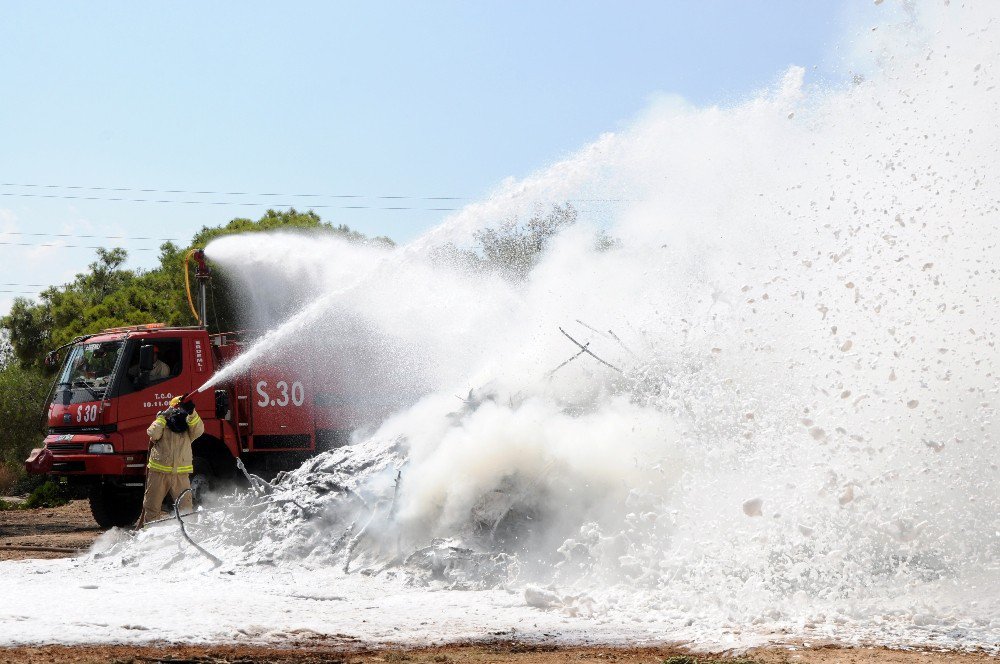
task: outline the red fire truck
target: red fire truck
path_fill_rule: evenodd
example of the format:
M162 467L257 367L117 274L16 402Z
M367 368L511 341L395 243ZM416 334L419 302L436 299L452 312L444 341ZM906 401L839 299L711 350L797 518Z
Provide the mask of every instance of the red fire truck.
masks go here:
M29 472L64 477L72 484L87 484L93 517L103 527L128 525L136 520L141 509L149 442L146 431L158 412L166 409L171 398L197 390L218 370L241 352L244 342L240 333L209 334L205 327L168 327L156 323L105 330L78 338L52 354L67 350L50 394L44 447L33 450L24 464ZM297 466L306 456L344 444L349 440L351 415L347 403L327 379L318 388L305 354L288 348L282 357L272 357L225 383L195 394L192 398L205 424L205 434L193 443L194 467L192 486L197 493L216 482L235 477L235 460L240 457L249 469L264 474ZM201 260L198 275L203 285L208 272ZM204 321L204 286L199 319Z

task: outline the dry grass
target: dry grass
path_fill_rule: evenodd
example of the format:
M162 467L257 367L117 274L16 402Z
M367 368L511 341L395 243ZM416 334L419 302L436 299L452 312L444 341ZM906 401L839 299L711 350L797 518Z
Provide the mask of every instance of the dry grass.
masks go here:
M0 463L0 495L6 495L14 485L18 478L18 474L4 463Z

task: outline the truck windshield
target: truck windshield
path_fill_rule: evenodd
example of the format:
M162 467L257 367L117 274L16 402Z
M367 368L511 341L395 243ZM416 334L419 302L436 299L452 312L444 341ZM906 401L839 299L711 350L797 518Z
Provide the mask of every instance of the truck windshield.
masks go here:
M114 370L123 346L121 341L98 343L84 343L73 347L64 364L59 376L56 392L56 401L65 404L78 403L102 399L110 384Z

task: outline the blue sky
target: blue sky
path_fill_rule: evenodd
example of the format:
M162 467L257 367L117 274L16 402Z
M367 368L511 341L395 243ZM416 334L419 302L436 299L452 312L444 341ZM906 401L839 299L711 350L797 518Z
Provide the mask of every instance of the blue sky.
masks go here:
M157 241L9 235L13 232L171 237L185 244L202 225L217 225L237 216L257 217L270 205L451 207L463 201L351 199L178 194L14 186L45 185L229 192L481 197L507 176L525 176L635 118L658 93L678 94L699 105L735 103L774 81L791 64L808 67L811 82L843 79L836 46L864 0L847 4L817 0L699 1L311 2L134 3L130 2L0 2L0 232L0 241L128 247L134 267L154 264ZM93 259L93 249L0 245L0 281L2 290L38 291L36 284L63 283ZM448 214L430 210L352 210L316 208L326 220L406 241ZM22 194L204 201L196 204L127 202L29 197ZM0 293L0 314L17 293Z

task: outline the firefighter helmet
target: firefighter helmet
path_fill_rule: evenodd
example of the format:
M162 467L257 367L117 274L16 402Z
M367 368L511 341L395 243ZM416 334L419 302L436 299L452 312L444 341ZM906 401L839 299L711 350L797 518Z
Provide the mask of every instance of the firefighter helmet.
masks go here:
M185 433L188 429L188 423L187 421L188 413L182 409L177 407L171 407L164 414L167 428L176 433Z

